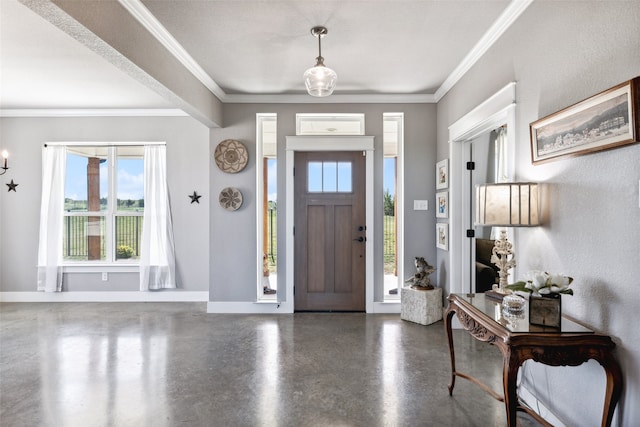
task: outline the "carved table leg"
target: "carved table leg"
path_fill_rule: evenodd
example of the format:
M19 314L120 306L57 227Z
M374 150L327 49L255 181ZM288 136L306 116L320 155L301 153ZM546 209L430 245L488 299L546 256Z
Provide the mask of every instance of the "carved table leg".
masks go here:
M448 341L450 355L451 367L451 380L448 386L449 394L451 397L455 383L455 376L456 372L455 363L455 358L451 324L454 311L449 308L446 314L445 324Z
M517 386L517 375L521 362L517 356L508 348L501 348L503 355L503 376L504 398L507 420L507 425L510 427L516 427L517 423L517 409L518 405Z
M621 370L611 351L607 351L600 362L605 370L606 376L606 389L602 423L602 427L607 427L611 425L612 420L615 408L622 392L622 375Z

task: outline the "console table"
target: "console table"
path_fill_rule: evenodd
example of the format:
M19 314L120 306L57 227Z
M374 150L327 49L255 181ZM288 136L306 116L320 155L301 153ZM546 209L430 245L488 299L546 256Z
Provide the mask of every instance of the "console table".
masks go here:
M563 316L561 329L529 325L527 310L520 318L502 315L501 302L488 299L482 294L466 296L451 293L448 298L449 304L445 314L445 323L451 359L451 381L447 389L452 396L456 376L473 382L496 399L505 403L508 426L516 427L516 414L518 410L526 412L544 425L551 426L542 417L520 402L517 395L516 382L519 368L528 359L552 366L577 366L591 359L597 360L603 367L606 373L606 392L601 426L610 426L615 408L622 390L622 376L620 367L613 355L615 345L609 336L597 334L581 325ZM455 314L464 329L477 339L498 346L503 357L503 396L499 394L473 376L456 371L451 322Z

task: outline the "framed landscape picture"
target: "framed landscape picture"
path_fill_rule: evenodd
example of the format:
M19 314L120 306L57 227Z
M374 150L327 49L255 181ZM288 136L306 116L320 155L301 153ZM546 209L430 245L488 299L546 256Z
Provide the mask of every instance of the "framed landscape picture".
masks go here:
M448 250L448 223L436 223L436 247L439 249Z
M436 193L436 218L448 218L448 192L440 192Z
M449 178L448 171L449 173L448 166L448 159L445 159L436 163L436 189L443 189L448 188Z
M530 124L531 148L532 163L536 164L563 157L580 155L613 148L638 142L640 138L640 121L638 117L640 108L640 77L636 77L569 107L534 122Z

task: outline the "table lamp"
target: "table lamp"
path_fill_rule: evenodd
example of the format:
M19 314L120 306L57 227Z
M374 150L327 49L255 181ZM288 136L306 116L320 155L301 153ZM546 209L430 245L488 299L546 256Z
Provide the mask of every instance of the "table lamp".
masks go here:
M540 225L539 204L539 192L537 183L526 182L524 183L500 183L484 184L476 186L476 213L475 224L481 226L508 227L531 227ZM499 299L508 293L506 287L508 283L509 269L516 266L515 255L511 242L508 241L506 229L502 228L500 232L500 237L495 242L492 252L491 261L498 267L499 281L498 285L493 284L493 290L484 294Z

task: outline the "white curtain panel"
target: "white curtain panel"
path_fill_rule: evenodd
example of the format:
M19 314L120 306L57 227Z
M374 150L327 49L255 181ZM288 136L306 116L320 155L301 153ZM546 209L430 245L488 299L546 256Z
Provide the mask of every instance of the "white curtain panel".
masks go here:
M175 251L168 191L166 173L166 145L147 145L144 152L144 198L145 202L140 259L140 291L156 290L168 288L176 288L175 275Z
M62 269L62 256L64 197L64 190L66 170L66 148L62 146L44 146L43 151L42 192L41 202L37 278L37 290L48 292L58 292L62 291L63 274Z
M507 149L507 129L504 125L498 131L495 143L496 160L495 171L495 183L503 183L508 182L508 176L507 172L508 168ZM493 240L499 239L501 231L504 230L504 227L492 227L490 238Z
M495 183L501 183L508 182L508 176L507 169L508 171L507 146L507 127L501 127L498 131L498 133L495 144L496 148L496 170Z

